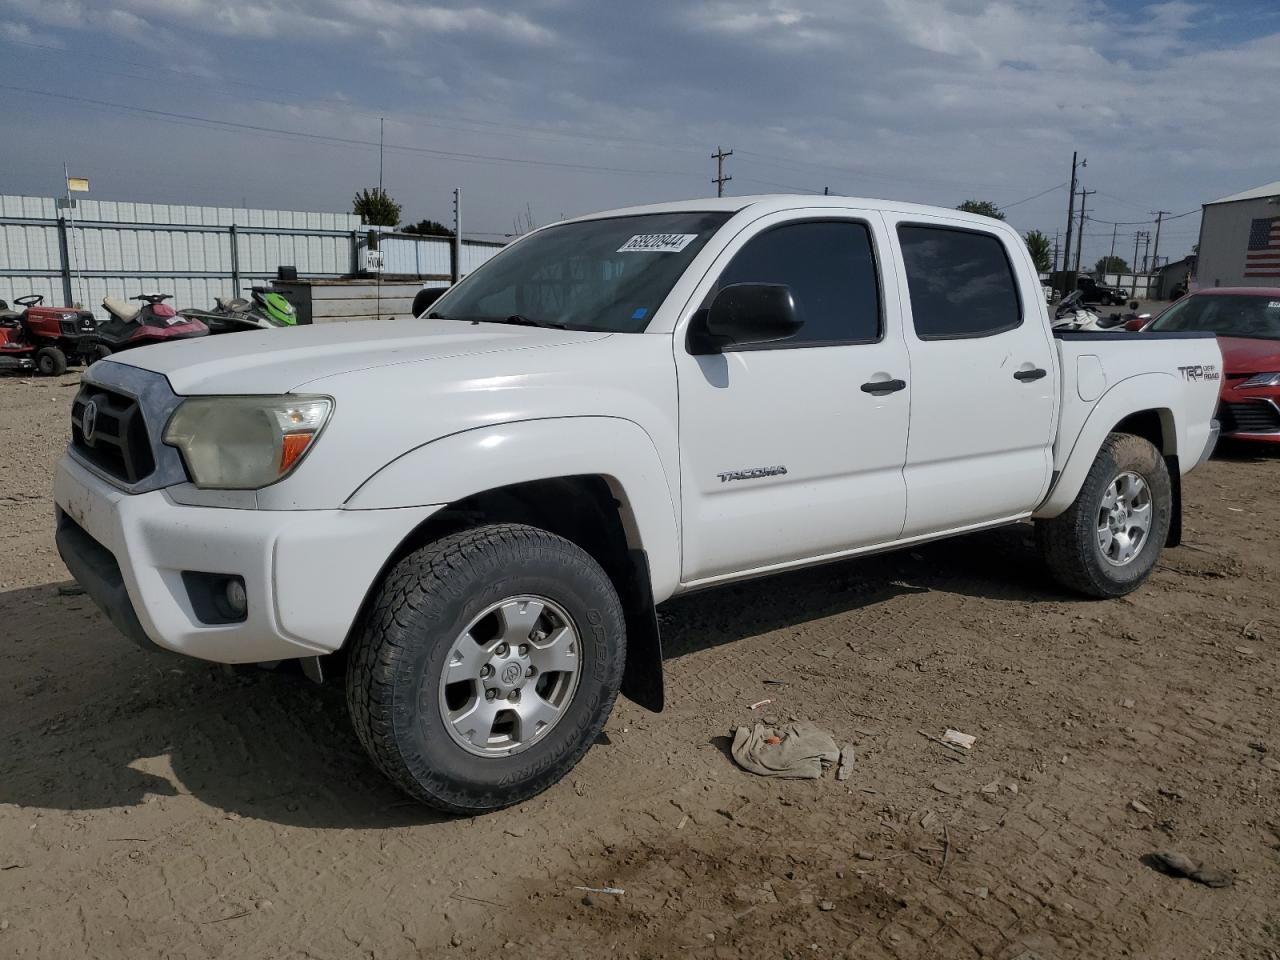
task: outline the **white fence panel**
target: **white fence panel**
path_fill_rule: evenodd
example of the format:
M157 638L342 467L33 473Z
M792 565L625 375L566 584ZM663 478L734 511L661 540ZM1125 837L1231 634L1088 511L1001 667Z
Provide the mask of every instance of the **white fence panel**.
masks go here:
M177 307L210 307L215 296L242 294L275 278L279 266L293 266L301 277L335 278L352 272L357 247L363 247L369 229L351 214L162 204L77 198L74 210L61 209L54 198L0 195L0 300L37 293L53 304L77 301L103 316L100 304L104 296L127 298L142 293L171 293ZM383 235L384 272L440 281L451 275L451 242L450 238ZM459 269L464 276L501 250L499 245L463 240Z
M488 244L468 244L464 242L462 249L461 264L461 273L466 275L490 259L501 251L502 247L495 246Z

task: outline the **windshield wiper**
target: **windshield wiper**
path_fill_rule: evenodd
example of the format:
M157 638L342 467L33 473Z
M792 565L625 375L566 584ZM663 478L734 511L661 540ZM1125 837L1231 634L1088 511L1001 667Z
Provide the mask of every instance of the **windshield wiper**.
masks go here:
M492 322L503 322L508 324L561 329L568 329L565 324L557 321L535 319L519 314L513 314L500 321L496 320Z

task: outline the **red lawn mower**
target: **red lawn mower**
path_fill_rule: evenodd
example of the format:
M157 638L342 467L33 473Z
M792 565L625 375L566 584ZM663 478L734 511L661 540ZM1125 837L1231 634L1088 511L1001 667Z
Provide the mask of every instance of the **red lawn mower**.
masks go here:
M21 312L10 310L8 304L0 302L0 324L4 329L0 358L16 361L19 369L34 368L46 376L55 376L66 371L68 363L82 363L87 365L111 352L103 350L92 338L99 323L88 310L77 310L73 307L43 307L44 297L33 293L30 297L19 297L12 302L26 309ZM13 364L0 363L0 369L13 368Z
M90 311L64 307L44 307L40 294L17 298L14 303L25 308L22 312L11 310L0 300L0 370L37 370L41 375L54 376L64 373L70 364L87 365L120 350L166 341L208 335L208 329L202 322L183 316L163 302L169 295L152 294L134 297L143 304L137 308L109 297L102 302L111 319L101 324Z
M25 372L33 370L35 366L34 359L35 348L23 338L21 314L10 309L6 301L0 300L0 372L20 371Z

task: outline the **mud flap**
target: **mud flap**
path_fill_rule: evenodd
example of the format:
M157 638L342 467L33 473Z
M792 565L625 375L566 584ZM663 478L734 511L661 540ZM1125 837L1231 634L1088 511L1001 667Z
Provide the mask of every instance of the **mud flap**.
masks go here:
M1181 473L1177 456L1169 456L1165 458L1170 479L1172 498L1170 524L1165 543L1166 547L1178 547L1182 540L1183 518L1183 505Z
M660 712L664 706L663 658L659 625L653 599L649 565L646 551L628 550L628 567L629 581L626 585L624 600L627 631L627 653L621 693L638 705L654 712Z

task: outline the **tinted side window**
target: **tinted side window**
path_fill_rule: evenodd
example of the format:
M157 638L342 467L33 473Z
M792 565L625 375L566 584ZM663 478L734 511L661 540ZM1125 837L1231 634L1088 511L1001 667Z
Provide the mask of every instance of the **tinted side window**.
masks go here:
M905 265L915 329L920 339L941 339L985 336L1012 329L1020 325L1022 317L1013 271L1001 241L993 235L960 229L902 225L898 229Z
M792 223L773 228L751 239L734 257L718 280L717 289L736 283L776 283L790 286L804 324L794 336L774 346L876 341L881 333L878 279L869 230L865 224L837 221Z

